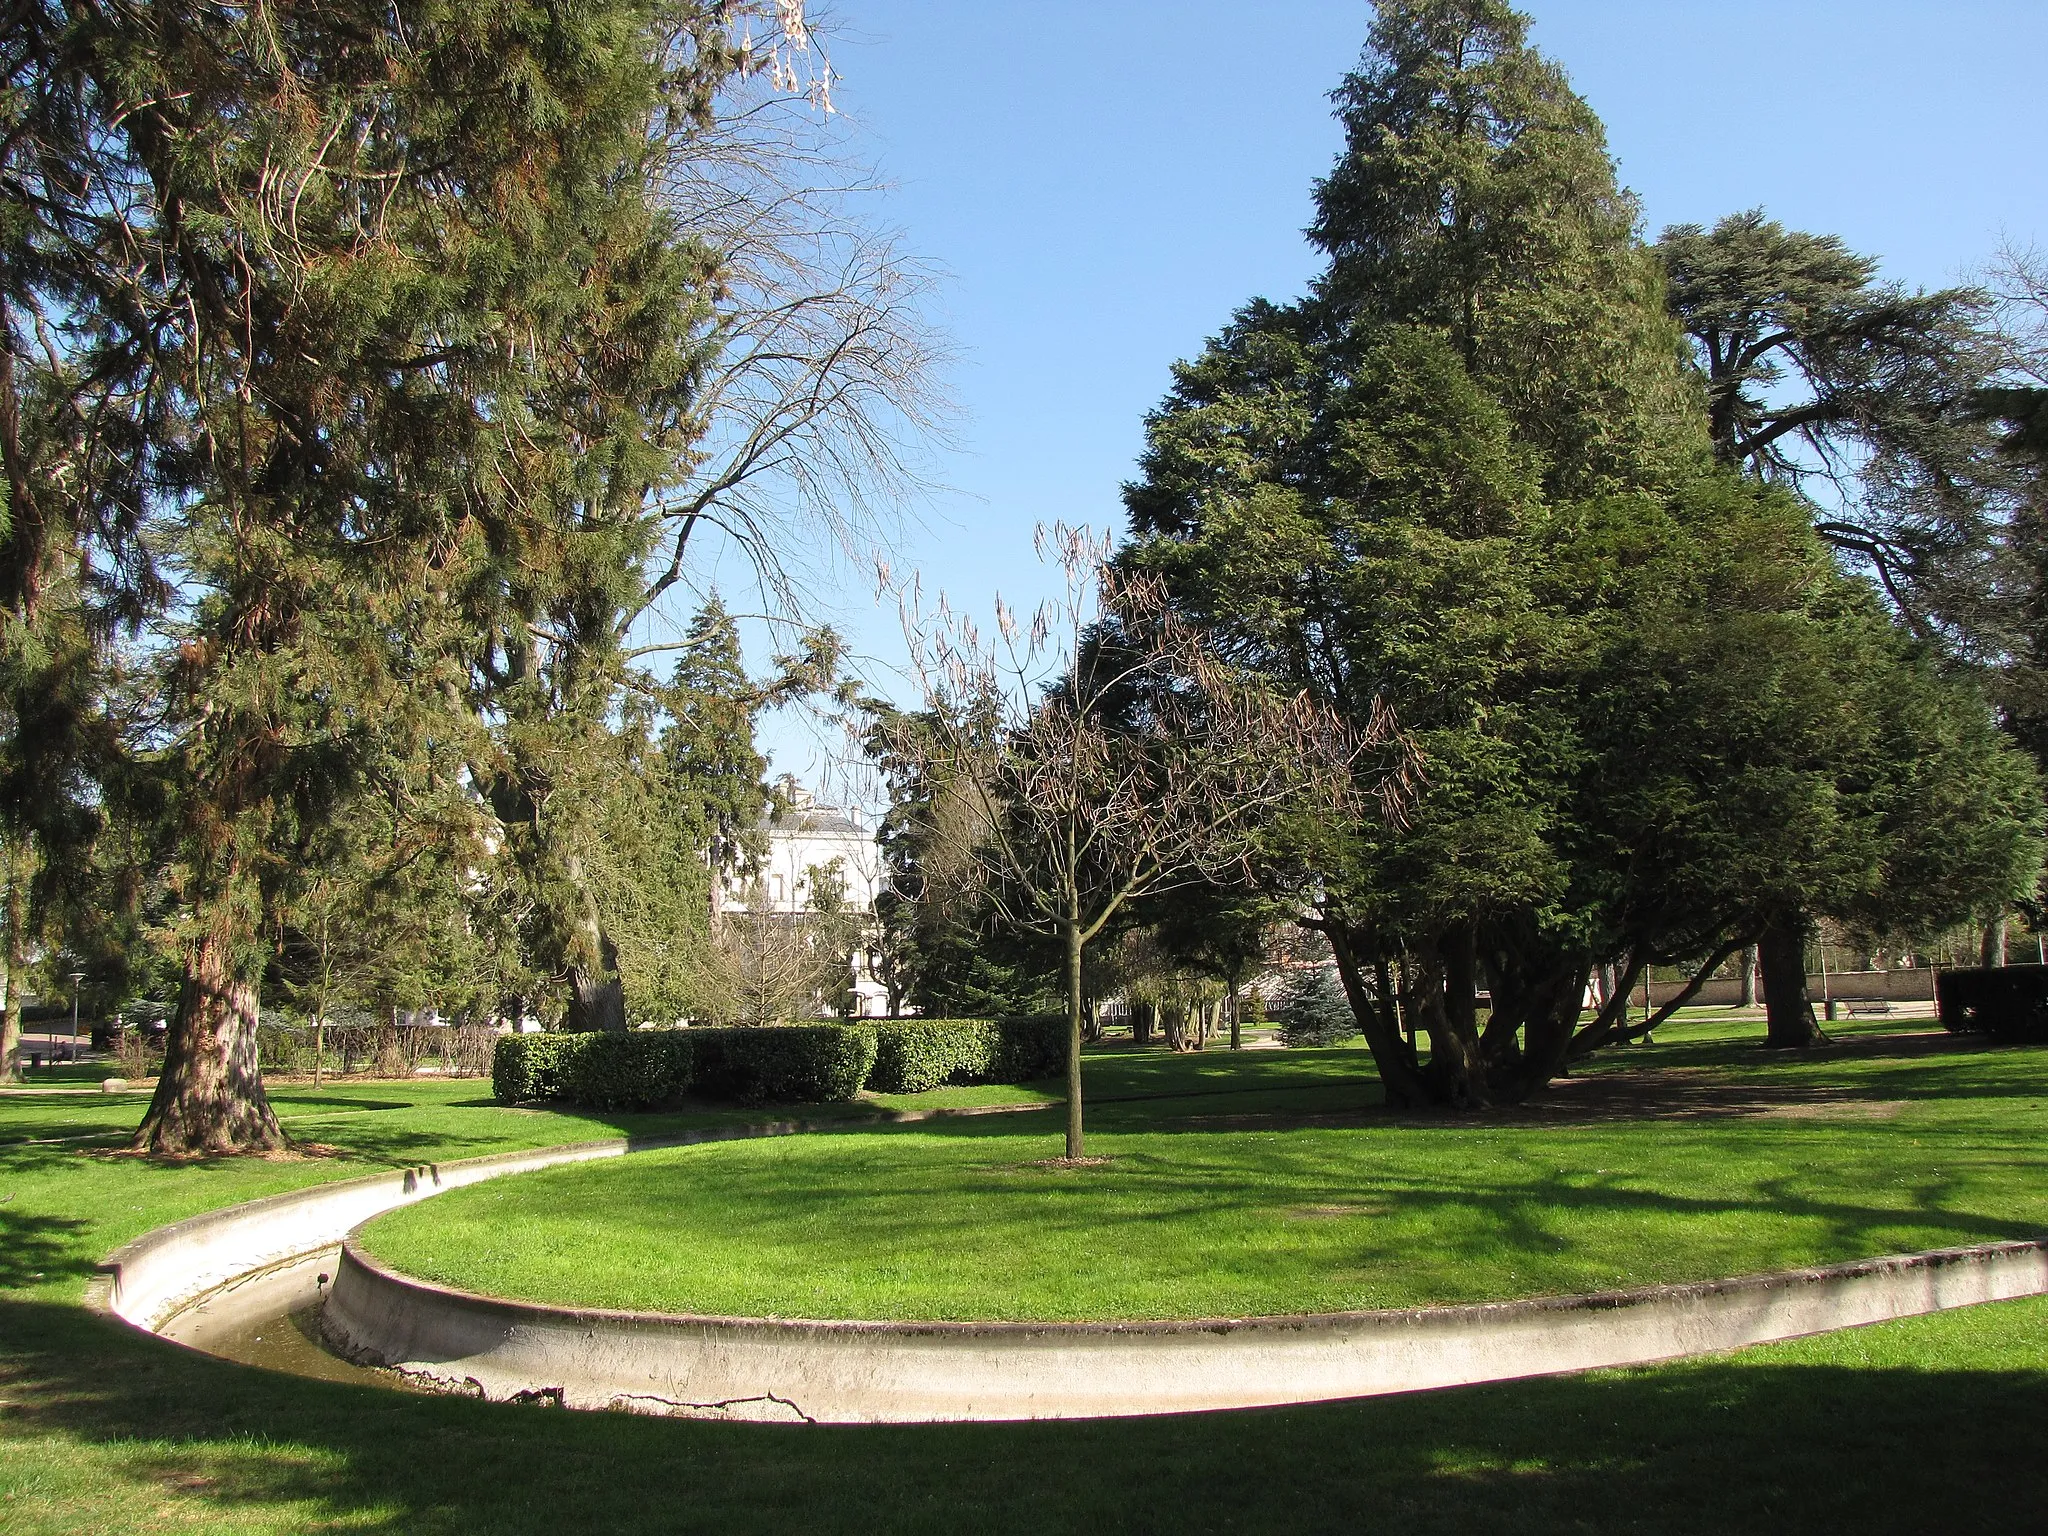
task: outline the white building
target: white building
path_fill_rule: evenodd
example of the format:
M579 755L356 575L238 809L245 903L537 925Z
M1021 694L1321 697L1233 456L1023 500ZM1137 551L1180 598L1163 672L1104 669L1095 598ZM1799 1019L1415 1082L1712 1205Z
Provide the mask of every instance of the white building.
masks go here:
M871 918L886 876L875 831L866 825L860 812L824 804L787 778L778 787L788 808L765 819L761 828L766 848L757 870L747 878L728 878L719 896L718 911L732 913L765 912L797 916L816 911L819 876L838 877L843 909ZM887 1014L887 988L873 975L874 955L864 948L853 954L853 988L859 1017L879 1017Z

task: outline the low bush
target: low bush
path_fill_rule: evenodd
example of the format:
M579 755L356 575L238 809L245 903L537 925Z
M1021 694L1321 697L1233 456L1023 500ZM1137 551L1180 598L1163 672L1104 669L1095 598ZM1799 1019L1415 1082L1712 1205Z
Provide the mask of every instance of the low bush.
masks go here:
M578 1042L561 1055L558 1068L559 1098L569 1103L592 1108L645 1110L670 1104L692 1088L695 1042L690 1031L662 1030L615 1034L583 1034L554 1037Z
M923 1020L640 1031L625 1034L565 1033L509 1035L498 1038L492 1063L493 1093L503 1103L550 1100L600 1109L648 1109L675 1102L686 1094L747 1104L832 1102L853 1099L863 1087L908 1094L950 1083L1019 1083L1056 1075L1065 1064L1066 1024L1058 1015L995 1020Z
M2048 968L2036 965L1940 971L1936 978L1937 1009L1944 1028L1953 1033L1982 1033L2004 1042L2048 1043Z
M1034 1016L994 1020L942 1019L893 1020L874 1026L879 1049L867 1086L883 1093L918 1093L946 1084L1026 1082L1055 1075L1064 1067L1067 1029L1063 1016Z
M648 1109L671 1103L687 1094L751 1104L770 1102L817 1103L855 1098L875 1064L875 1030L863 1025L821 1024L794 1026L501 1036L493 1060L493 1089L501 1103L548 1100L601 1109Z
M771 1102L817 1103L853 1100L865 1084L876 1060L877 1040L872 1025L826 1024L692 1029L685 1032L695 1048L694 1091L703 1096L752 1104Z
M560 1065L582 1042L596 1037L584 1035L543 1033L500 1035L492 1055L493 1096L502 1103L517 1103L561 1098Z

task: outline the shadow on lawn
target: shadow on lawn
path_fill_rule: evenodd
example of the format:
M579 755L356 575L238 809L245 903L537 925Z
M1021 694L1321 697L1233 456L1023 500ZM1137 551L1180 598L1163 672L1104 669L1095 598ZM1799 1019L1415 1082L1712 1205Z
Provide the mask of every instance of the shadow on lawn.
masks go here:
M0 1205L0 1289L20 1288L65 1276L81 1277L92 1272L93 1265L80 1248L80 1239L92 1225L84 1220L24 1212L12 1212Z
M2041 1319L2038 1303L1983 1310L1969 1324L2004 1369L1914 1369L1930 1319L1876 1331L1878 1363L1859 1370L1814 1360L1805 1346L1671 1368L1307 1408L1093 1423L895 1427L749 1426L568 1413L285 1378L193 1355L69 1308L0 1301L0 1446L0 1483L26 1459L39 1467L14 1515L115 1531L231 1518L238 1529L347 1530L426 1536L673 1532L1319 1531L1498 1532L1971 1529L2009 1525L2048 1496L2048 1375L2025 1350L1995 1350L2001 1333Z
M1431 1230L1429 1261L1450 1264L1509 1245L1537 1256L1557 1252L1574 1222L1592 1215L1664 1222L1727 1217L1818 1222L1831 1234L1836 1258L2044 1235L2038 1213L2013 1214L1983 1163L1981 1125L1916 1122L1909 1130L1869 1117L1809 1117L1796 1111L1811 1100L1798 1094L1746 1099L1708 1113L1682 1101L1665 1112L1598 1114L1540 1122L1502 1116L1395 1117L1375 1107L1334 1115L1190 1115L1176 1106L1138 1102L1102 1105L1089 1117L1096 1150L1118 1153L1117 1136L1170 1137L1154 1149L1125 1145L1115 1164L1115 1183L1135 1197L1115 1220L1166 1221L1207 1218L1233 1208L1270 1209L1281 1189L1301 1208L1362 1200ZM1099 1175L1015 1169L1019 1135L1055 1138L1053 1123L1006 1116L864 1130L871 1138L904 1135L1009 1143L982 1162L934 1167L897 1207L873 1198L872 1171L854 1158L835 1160L799 1188L775 1187L777 1202L814 1207L822 1217L850 1200L860 1202L864 1226L877 1244L891 1241L899 1217L908 1239L929 1223L926 1198L942 1189L982 1195L991 1172L1072 1185L1081 1196ZM1702 1159L1736 1158L1736 1185L1671 1186L1665 1173L1645 1174L1629 1156L1637 1120L1670 1118ZM1383 1150L1332 1166L1327 1139L1296 1134L1351 1129L1384 1139ZM1085 1201L1034 1209L1033 1221L1081 1230L1106 1218L1105 1209ZM1222 1130L1270 1133L1209 1155L1201 1134ZM1502 1154L1474 1161L1465 1154L1469 1138L1497 1133ZM1815 1184L1812 1171L1840 1164L1843 1177ZM1865 1175L1883 1201L1857 1200Z

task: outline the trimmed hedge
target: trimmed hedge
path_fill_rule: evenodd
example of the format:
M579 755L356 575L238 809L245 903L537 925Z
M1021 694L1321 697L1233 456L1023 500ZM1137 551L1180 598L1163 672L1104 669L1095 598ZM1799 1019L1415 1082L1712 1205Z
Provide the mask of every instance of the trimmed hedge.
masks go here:
M693 1090L702 1096L751 1104L770 1102L818 1103L852 1100L865 1084L876 1059L877 1044L873 1027L856 1024L806 1025L694 1029L677 1032L695 1047Z
M773 1027L508 1035L498 1039L493 1064L493 1092L502 1103L549 1100L602 1109L646 1109L672 1103L687 1093L750 1104L766 1102L827 1102L855 1098L873 1065L877 1046L872 1028L856 1025L823 1024Z
M917 1092L946 1083L1022 1082L1056 1074L1065 1063L1065 1019L1036 1017L1000 1020L930 1020L652 1031L505 1035L496 1042L492 1076L495 1097L506 1103L548 1100L601 1109L648 1109L672 1103L687 1094L748 1104L832 1102L853 1099L864 1086L887 1092Z
M587 1033L555 1037L577 1042L558 1058L556 1097L571 1104L602 1109L651 1109L674 1102L693 1087L696 1044L686 1032L670 1030L613 1034Z
M1953 1033L1981 1033L2006 1043L2048 1043L2048 968L2033 965L1945 970L1936 975L1937 1010L1944 1028Z
M880 1092L917 1093L949 1083L1019 1083L1055 1075L1064 1069L1068 1026L1064 1016L1034 1016L996 1020L936 1019L894 1020L875 1024L879 1052L867 1086Z
M494 1048L492 1068L493 1094L500 1102L510 1103L561 1098L560 1063L587 1036L574 1034L501 1034Z

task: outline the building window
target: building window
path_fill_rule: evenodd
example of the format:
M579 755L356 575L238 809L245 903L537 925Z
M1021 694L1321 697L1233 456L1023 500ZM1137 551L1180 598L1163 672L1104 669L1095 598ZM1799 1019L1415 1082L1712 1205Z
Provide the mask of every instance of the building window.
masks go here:
M772 876L772 901L778 906L784 903L785 897L784 877L779 874Z

